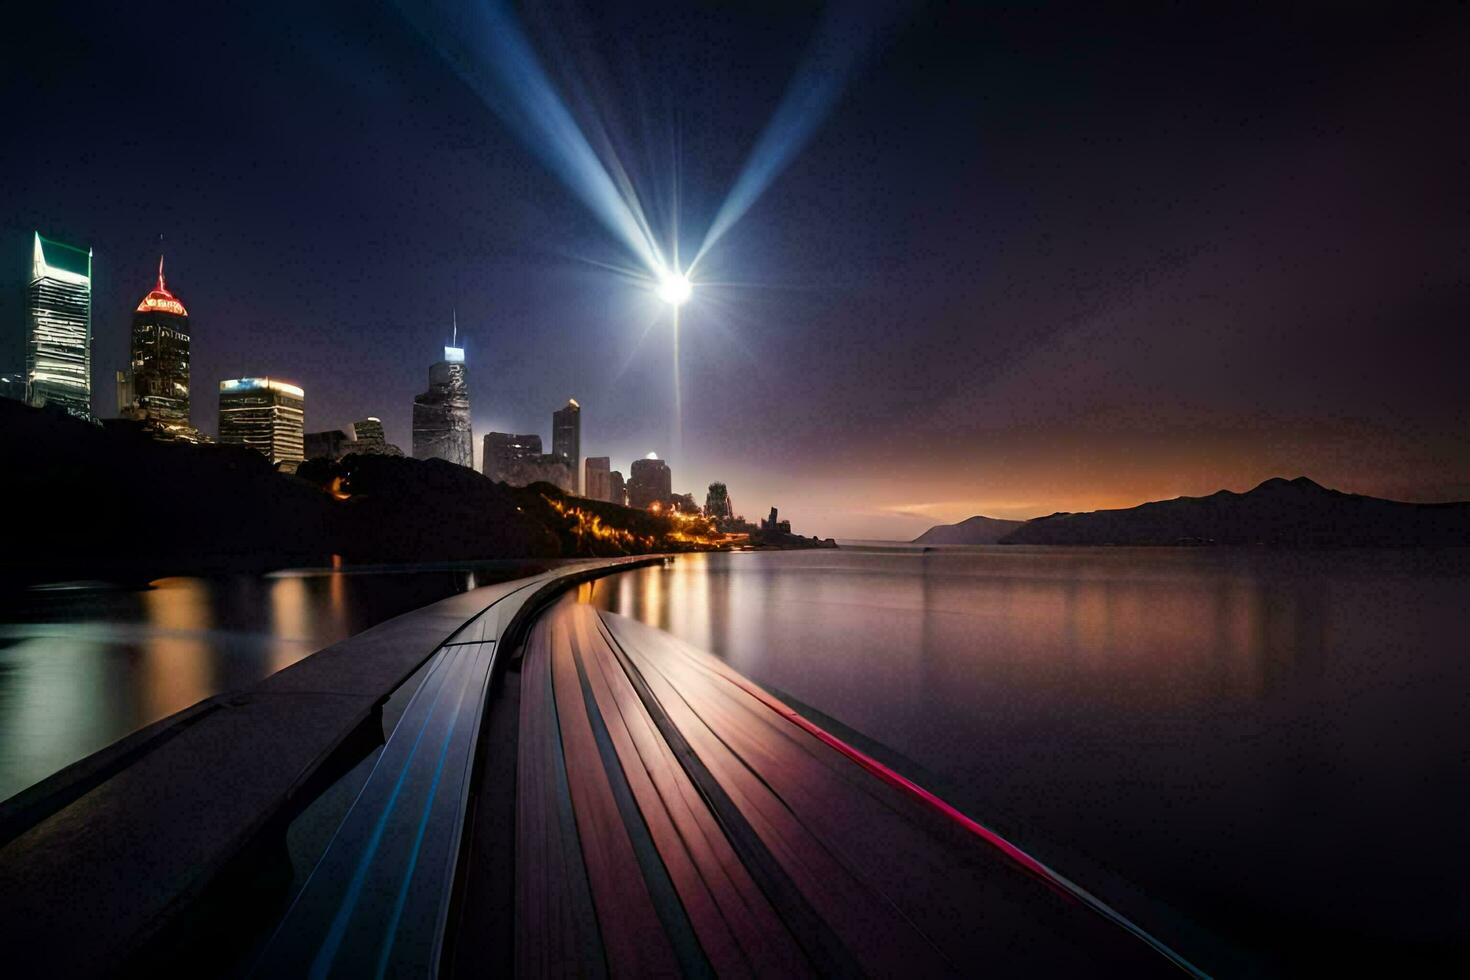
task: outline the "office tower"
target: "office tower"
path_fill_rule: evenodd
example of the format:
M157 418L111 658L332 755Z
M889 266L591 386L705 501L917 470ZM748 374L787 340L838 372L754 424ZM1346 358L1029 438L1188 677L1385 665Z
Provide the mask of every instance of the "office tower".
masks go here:
M532 460L523 460L519 465L513 479L506 481L513 486L526 486L540 482L551 484L566 494L575 495L576 476L569 461L553 453L542 455Z
M588 457L585 461L583 495L588 498L601 501L611 501L610 459L606 457Z
M609 498L610 502L623 506L627 506L627 495L625 481L621 472L614 470L609 474L609 481L610 493Z
M570 492L577 493L576 479L580 461L580 407L576 399L569 399L567 405L553 414L552 454L560 457L569 463L573 474L573 486Z
M665 462L657 458L655 454L649 453L646 458L633 461L631 469L631 477L627 484L628 506L639 509L646 509L655 503L666 505L672 497L670 469Z
M726 485L721 482L713 482L708 487L705 505L705 516L716 521L730 520L733 516L733 508Z
M537 460L542 454L542 443L539 435L525 435L491 432L483 439L482 471L485 476L494 481L507 483L514 486L525 485L520 480L521 468L525 463Z
M321 432L305 433L303 441L305 459L321 459L338 460L354 450L354 442L344 430L330 430Z
M413 413L413 456L417 459L439 458L463 466L473 468L473 445L464 348L457 347L457 321L452 344L444 348L444 360L433 365L430 369L428 390L414 398Z
M160 256L155 288L144 297L133 313L131 333L130 392L133 403L121 414L143 421L154 435L161 438L197 442L200 436L190 423L190 324L188 312L180 300L167 289L164 274L164 259Z
M295 465L304 459L304 392L300 387L269 378L244 378L219 382L219 441L223 444L243 445L260 452L273 462L294 470Z
M27 321L26 374L28 403L36 407L51 406L81 418L91 419L91 296L92 252L46 239L34 233L32 269L27 295Z
M368 417L351 424L349 431L350 440L343 450L343 455L357 454L374 455L403 456L401 449L395 445L387 443L385 431L381 420L376 417Z
M356 451L370 453L383 453L387 447L385 431L381 420L376 417L369 417L353 423L351 427L351 436L356 445Z
M118 416L122 418L134 419L138 417L137 412L135 391L131 371L115 371L117 411Z

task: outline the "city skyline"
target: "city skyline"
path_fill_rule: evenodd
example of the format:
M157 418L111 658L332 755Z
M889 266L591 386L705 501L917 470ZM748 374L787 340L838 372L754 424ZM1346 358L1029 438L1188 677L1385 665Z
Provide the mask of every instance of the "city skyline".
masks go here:
M682 308L683 446L675 445L666 307L650 292L609 275L594 263L627 264L618 242L394 12L324 5L289 40L274 29L282 12L266 4L211 25L251 54L221 54L184 10L150 19L123 12L31 11L50 35L91 43L88 72L57 72L54 52L22 49L7 61L10 118L35 141L0 150L0 178L13 192L0 210L0 265L23 269L31 230L94 249L92 407L109 414L113 373L127 362L127 320L167 235L171 279L201 323L193 339L194 425L216 431L210 387L225 378L280 374L313 393L307 426L320 431L378 414L395 444L410 445L408 407L455 306L474 371L474 431L539 432L545 409L575 392L587 411L584 446L619 461L658 451L688 491L724 479L743 501L778 500L799 526L841 537L902 537L977 513L1006 519L1252 486L1269 476L1305 474L1342 489L1412 500L1470 498L1467 410L1454 365L1463 360L1466 264L1456 92L1425 83L1449 70L1468 33L1455 12L1342 12L1325 28L1294 10L1169 15L960 11L920 7L881 34L807 144L705 258L704 284ZM622 18L629 31L669 39L636 67L609 55L606 97L628 111L607 116L660 230L668 228L670 169L642 165L677 145L687 253L692 253L822 25L815 8L761 14L616 4L584 13L591 28ZM23 297L9 285L0 297L1 373L21 370ZM160 21L174 26L178 61L168 72L128 58ZM650 75L715 111L697 115L633 97ZM147 105L198 124L138 132ZM761 51L741 76L726 51ZM527 25L541 45L565 23ZM279 70L257 80L253 66L265 55ZM195 92L177 86L178 69L200 78ZM215 160L240 163L221 182ZM1100 29L1117 43L1093 50Z

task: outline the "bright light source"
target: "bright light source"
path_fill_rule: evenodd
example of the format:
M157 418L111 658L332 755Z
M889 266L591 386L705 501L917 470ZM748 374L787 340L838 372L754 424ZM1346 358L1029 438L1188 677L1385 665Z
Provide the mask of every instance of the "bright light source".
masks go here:
M657 290L659 298L674 306L680 306L692 296L692 285L684 274L672 271L666 271L663 275Z

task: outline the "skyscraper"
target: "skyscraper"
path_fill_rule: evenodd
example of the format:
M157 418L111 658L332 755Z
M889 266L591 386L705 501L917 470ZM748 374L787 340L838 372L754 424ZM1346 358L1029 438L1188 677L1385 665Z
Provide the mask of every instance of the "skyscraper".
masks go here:
M28 331L26 353L27 401L35 407L52 406L78 417L91 420L91 296L92 252L46 239L36 232L34 236L32 269L27 295Z
M156 287L144 297L133 314L131 337L131 414L145 423L154 434L163 438L197 442L199 435L190 423L190 324L188 312L180 300L166 288L163 256L159 257Z
M570 465L573 476L572 494L578 493L577 479L580 466L580 405L575 399L569 399L567 405L553 414L552 454L560 457Z
M655 454L649 453L648 457L633 461L631 468L631 477L627 484L628 506L639 509L646 509L655 503L666 504L672 499L671 480L671 471L665 462L657 458Z
M457 346L457 321L452 344L444 348L444 360L430 366L428 391L415 397L413 409L413 456L417 459L439 458L463 466L473 468L473 442L464 348Z
M733 517L733 507L728 492L727 486L721 482L714 482L709 485L704 510L706 517L716 521L728 520Z
M376 417L369 417L353 423L351 427L352 440L357 444L356 452L383 453L387 447L385 430L380 419Z
M293 467L304 459L304 392L300 387L269 378L244 378L219 382L219 441L223 444L243 445L260 452L274 463Z
M491 432L483 439L482 473L491 480L520 486L519 475L523 464L538 460L542 453L541 436L532 434L527 435Z
M585 461L585 475L583 489L583 495L588 498L601 501L611 501L611 476L610 461L609 457L588 457Z
M609 498L610 502L623 506L627 505L627 495L624 477L620 471L614 470L609 475L610 494Z
M401 449L395 445L387 443L384 427L380 419L376 417L368 417L353 423L350 427L351 442L345 449L345 454L403 456Z
M303 439L303 454L306 459L318 459L339 460L352 451L353 443L347 432L340 430L328 430L326 431L305 433Z

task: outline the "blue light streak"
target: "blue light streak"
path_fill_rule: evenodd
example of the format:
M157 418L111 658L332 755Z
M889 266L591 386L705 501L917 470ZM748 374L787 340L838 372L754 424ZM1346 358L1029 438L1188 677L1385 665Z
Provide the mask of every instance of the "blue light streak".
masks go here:
M892 22L900 7L893 3L870 2L828 7L811 42L807 57L790 82L780 104L757 141L710 226L689 268L692 272L706 253L742 218L810 140L830 112L855 70L869 53L886 25Z
M399 0L398 10L426 38L480 98L501 117L526 145L591 211L613 235L629 248L656 281L668 267L633 185L616 159L604 160L598 156L542 66L513 11L501 0L473 4L427 3Z
M664 255L638 193L597 118L584 119L581 125L548 75L513 10L505 0L463 4L440 0L395 0L401 13L522 141L638 260L655 288L672 273L690 276L698 262L752 207L812 137L875 42L907 2L890 0L834 5L822 15L806 56L712 221L693 260L685 268L678 260L675 228L672 259Z

